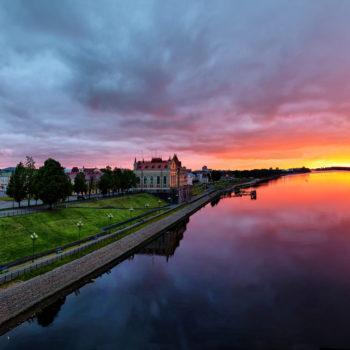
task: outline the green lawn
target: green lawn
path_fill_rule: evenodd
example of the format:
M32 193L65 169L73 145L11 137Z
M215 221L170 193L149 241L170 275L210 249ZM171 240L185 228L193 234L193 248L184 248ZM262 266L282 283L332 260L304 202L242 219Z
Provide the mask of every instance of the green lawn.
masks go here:
M80 203L72 206L101 208L105 207L126 208L131 208L129 207L138 208L145 208L145 204L149 204L149 208L160 207L158 206L163 206L167 203L154 196L147 193L142 193L135 195L129 195L121 197L108 198L95 200L84 203Z
M148 194L138 194L120 198L101 200L92 203L84 203L84 208L77 208L71 207L21 216L0 218L0 264L14 260L31 254L32 245L30 235L35 231L39 237L36 242L36 252L44 251L48 249L54 248L73 241L78 240L79 234L76 223L80 220L84 223L80 233L80 238L100 232L101 227L109 225L110 221L106 214L113 213L113 218L111 223L116 223L144 213L147 209L136 209L133 211L127 210L131 207L136 208L143 208L145 203L149 203L152 207L158 206L158 198L152 196ZM127 209L95 209L90 207L94 203L96 207L110 206L113 201L115 206L127 208Z
M204 193L206 189L207 186L204 184L196 184L192 186L191 190L192 196L196 196Z

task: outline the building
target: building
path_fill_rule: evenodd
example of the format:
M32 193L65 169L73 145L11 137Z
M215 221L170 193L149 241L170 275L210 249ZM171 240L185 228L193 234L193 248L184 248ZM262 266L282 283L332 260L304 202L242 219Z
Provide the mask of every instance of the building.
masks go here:
M15 170L15 168L14 168L10 167L12 168L7 168L0 171L0 192L2 192L6 193L7 189L10 179L11 176Z
M149 161L141 160L143 161L137 161L135 157L133 170L139 181L138 187L143 190L148 190L152 191L177 189L187 185L187 171L185 167L183 167L176 154L171 158L164 160L161 158L153 158Z
M192 171L188 171L187 174L187 184L191 186L196 182L196 176Z
M85 175L86 184L88 185L89 191L95 191L96 193L97 185L97 184L102 174L101 170L97 168L86 168L84 167L80 169L77 167L73 167L67 174L72 184L74 184L75 178L78 173L83 172ZM93 188L90 188L90 184L91 186Z
M209 169L206 165L204 165L201 170L197 170L192 173L196 176L192 179L193 184L194 183L207 184L210 182L211 175L211 171L213 170Z

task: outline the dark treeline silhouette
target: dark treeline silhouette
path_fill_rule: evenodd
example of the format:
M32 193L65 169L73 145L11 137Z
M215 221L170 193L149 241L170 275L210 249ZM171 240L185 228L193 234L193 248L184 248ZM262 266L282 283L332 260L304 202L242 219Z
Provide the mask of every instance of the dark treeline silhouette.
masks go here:
M331 167L317 168L314 170L319 171L326 171L330 170L345 171L350 171L350 167L336 166Z
M128 189L136 186L138 182L138 179L132 170L115 168L114 170L110 169L112 168L108 166L104 169L100 169L103 173L98 183L98 187L103 195L106 195L112 193L117 193L122 192Z
M310 169L305 167L296 168L285 170L286 169L272 168L261 169L243 170L213 170L211 173L211 177L212 181L217 181L221 179L226 177L243 178L264 178L280 176L290 174L303 173L307 173L311 171Z

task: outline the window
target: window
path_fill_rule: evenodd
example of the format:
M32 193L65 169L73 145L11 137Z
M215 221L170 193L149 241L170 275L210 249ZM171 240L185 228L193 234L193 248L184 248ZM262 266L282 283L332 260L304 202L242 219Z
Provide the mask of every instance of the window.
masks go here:
M165 187L167 184L167 176L164 176L163 179L163 183Z
M153 187L153 176L151 176L150 179L150 186Z
M160 176L157 176L157 184L159 187L160 183Z
M147 177L144 177L144 185L147 185Z

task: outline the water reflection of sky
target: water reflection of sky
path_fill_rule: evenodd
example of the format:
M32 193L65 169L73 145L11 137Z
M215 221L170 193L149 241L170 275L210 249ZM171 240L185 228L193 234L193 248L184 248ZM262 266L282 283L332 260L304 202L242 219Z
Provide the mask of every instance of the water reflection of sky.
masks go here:
M348 331L348 319L350 311L350 243L349 214L350 174L330 173L288 177L258 189L258 199L252 202L249 197L222 199L215 207L209 205L191 217L182 240L164 240L159 245L180 244L174 254L167 259L155 244L151 250L126 261L81 289L42 313L33 321L24 323L0 338L0 349L113 349L118 348L161 349L203 349L223 346L247 349L318 349L322 347L350 347L350 335Z

